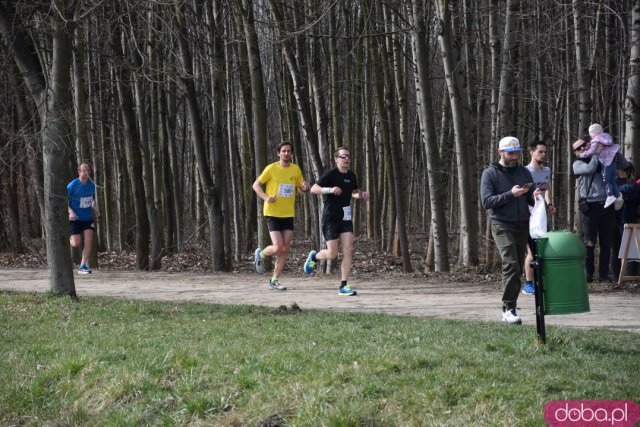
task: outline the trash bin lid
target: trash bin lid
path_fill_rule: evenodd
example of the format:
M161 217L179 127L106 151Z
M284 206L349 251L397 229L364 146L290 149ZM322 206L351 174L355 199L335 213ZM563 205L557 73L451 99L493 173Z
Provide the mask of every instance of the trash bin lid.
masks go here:
M569 231L551 231L546 234L544 238L539 239L538 248L539 256L543 259L550 259L585 258L586 252L583 242L576 234Z

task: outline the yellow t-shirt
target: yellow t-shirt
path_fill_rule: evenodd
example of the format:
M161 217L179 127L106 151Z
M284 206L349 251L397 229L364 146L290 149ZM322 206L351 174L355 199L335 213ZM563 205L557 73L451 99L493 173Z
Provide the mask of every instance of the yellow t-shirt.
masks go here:
M301 185L303 180L301 169L296 165L292 163L287 167L282 167L278 161L267 166L263 171L258 178L259 182L266 185L265 193L269 196L276 196L277 200L272 203L265 202L263 212L265 216L270 216L283 218L294 217L295 213L294 207L297 187Z

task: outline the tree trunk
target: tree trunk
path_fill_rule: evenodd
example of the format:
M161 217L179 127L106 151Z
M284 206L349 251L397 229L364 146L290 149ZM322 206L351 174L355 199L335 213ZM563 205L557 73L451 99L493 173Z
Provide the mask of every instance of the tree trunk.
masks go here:
M404 272L412 272L413 270L410 259L409 246L408 238L406 228L406 207L404 195L405 193L405 188L401 149L401 141L398 136L397 120L396 113L396 91L389 67L385 66L380 60L379 62L382 66L382 75L384 78L384 107L387 111L388 128L389 136L389 149L391 164L391 170L393 177L391 184L394 197L396 222L395 226L403 263L403 268ZM385 46L381 42L380 47L380 58L386 58L387 54Z
M625 135L624 144L626 157L631 163L639 164L640 158L640 2L635 1L633 5L631 20L630 55L629 64L630 66L627 90L624 103L625 117Z
M212 155L210 168L212 172L213 184L217 191L214 192L216 199L214 203L214 222L212 226L212 239L215 239L215 247L212 252L212 256L219 257L222 264L222 270L227 271L231 270L231 241L229 203L228 182L227 175L228 169L222 166L230 164L225 148L225 113L227 95L225 91L225 77L226 67L224 49L224 30L222 4L220 0L214 0L210 8L206 6L207 14L211 12L211 20L209 24L211 41L210 45L211 51L211 61L210 70L212 77L212 102L213 124L211 145Z
M20 30L15 31L14 24L20 24L19 20L12 8L3 4L0 7L0 32L11 45L14 59L25 77L25 81L38 108L42 129L41 134L43 150L45 221L45 227L50 290L54 293L75 297L76 293L68 241L68 221L66 184L69 176L70 148L73 144L70 120L72 116L72 104L70 94L70 76L73 26L68 9L64 4L57 4L58 12L52 19L53 27L51 68L47 86L45 87L44 69L28 36Z
M74 100L75 106L74 110L75 116L76 144L75 143L77 165L91 161L87 120L87 99L85 77L85 43L82 27L76 27L74 33L73 66L73 72ZM94 171L96 166L92 164ZM93 263L91 265L95 266L97 264Z
M220 201L220 191L215 185L208 160L200 109L197 99L194 78L192 57L187 38L186 30L184 24L183 10L177 10L177 28L182 70L180 79L185 95L190 123L192 128L191 135L194 154L196 158L198 175L207 209L207 213L210 226L211 262L213 271L224 271L226 267L224 256L224 242L221 238L223 221L222 214L222 207ZM215 170L220 171L219 167Z
M421 129L427 168L430 203L431 222L430 227L430 243L432 237L435 271L449 271L448 247L448 239L444 206L444 185L445 179L440 172L440 158L437 144L436 129L432 104L431 87L429 76L428 48L426 42L425 14L423 9L421 0L412 0L413 14L413 26L414 30L412 34L414 51L416 90L419 120Z
M579 113L578 136L587 135L589 126L591 121L592 108L591 87L591 76L588 65L586 38L586 31L584 25L585 18L584 13L585 2L578 0L572 0L573 11L574 33L574 43L576 59L576 76L579 88Z
M459 77L460 64L454 64L454 58L458 58L452 34L448 0L438 0L437 4L438 16L441 28L439 35L440 45L449 97L454 128L455 152L458 162L457 172L458 176L458 198L460 206L460 216L461 249L459 259L460 264L467 266L476 265L478 261L478 233L477 192L473 177L472 163L469 158L472 154L466 145L468 141L474 141L473 134L469 129L470 121L465 112L469 110L463 104L467 98L465 88Z
M23 252L22 236L20 226L20 217L18 204L17 183L17 177L18 173L16 170L17 163L16 159L17 157L14 152L15 148L13 143L10 142L2 149L7 151L9 161L0 166L3 178L1 183L4 202L4 207L6 214L8 229L8 233L9 240L7 243L8 248L14 253L18 254Z
M300 58L295 56L289 40L282 41L282 52L290 72L294 87L294 93L298 109L301 127L308 146L308 154L310 158L314 176L320 177L323 171L322 162L319 152L319 144L316 132L313 125L311 106L309 101L307 84L305 84L300 71L300 66L298 62ZM269 0L270 10L276 22L281 37L285 38L286 35L282 27L283 23L282 15L278 3L273 0Z
M136 233L136 265L139 270L149 270L149 244L150 232L149 219L147 211L146 198L143 176L143 162L137 125L134 109L133 95L131 91L131 81L126 74L123 63L116 71L117 88L125 133L126 157L128 174L130 178L135 215ZM114 31L114 39L112 45L114 47L116 56L124 61L124 56L120 46L121 40L118 31Z
M253 142L256 177L267 166L267 140L268 136L267 119L268 118L261 59L257 36L254 25L253 0L243 0L243 26L246 38L247 56L249 67L249 74L251 86L251 98L250 111L252 120L249 128L249 135L253 137ZM263 217L263 200L255 196L256 204L258 239L258 246L262 248L271 243L266 223Z
M518 0L507 0L506 8L505 27L502 44L500 74L499 95L498 99L497 114L498 124L496 128L496 139L491 141L492 145L491 150L495 151L494 147L497 141L503 136L511 135L518 136L518 131L513 109L513 70L515 66L514 59L517 53L517 32L515 16L518 10L519 4Z

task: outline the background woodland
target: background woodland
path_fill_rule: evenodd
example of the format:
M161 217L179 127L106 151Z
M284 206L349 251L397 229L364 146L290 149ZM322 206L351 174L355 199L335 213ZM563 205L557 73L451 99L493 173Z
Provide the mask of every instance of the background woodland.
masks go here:
M478 189L480 172L497 157L497 141L506 134L518 137L523 145L545 140L553 176L553 199L559 210L551 226L557 229L579 229L575 206L575 178L570 172L570 144L594 122L600 122L631 162L640 162L640 1L397 0L214 0L0 1L0 188L3 202L0 211L0 251L21 253L35 240L45 241L52 291L75 293L68 237L66 187L81 162L93 164L101 216L97 230L99 251L135 251L138 270L159 270L164 255L196 248L207 253L213 271L226 271L268 240L261 203L250 188L258 173L276 158L275 146L284 140L293 144L296 162L310 184L332 165L332 151L346 145L354 156L352 163L361 188L371 192L371 202L355 204L356 235L368 237L381 252L396 252L406 273L416 268L447 272L453 263L468 266L491 262L494 255L485 211L479 205ZM306 194L297 200L296 238L309 238L315 248L322 244L319 225L320 199ZM424 265L411 265L409 238L417 233L424 235Z

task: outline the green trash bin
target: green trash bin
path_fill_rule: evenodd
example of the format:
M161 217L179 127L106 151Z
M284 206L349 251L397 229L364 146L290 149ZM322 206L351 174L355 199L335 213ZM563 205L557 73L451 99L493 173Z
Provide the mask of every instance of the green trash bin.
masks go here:
M542 238L538 239L538 257L541 261L543 293L543 304L544 314L549 315L581 313L590 311L586 278L585 263L586 250L582 241L576 234L568 231L553 231L548 233Z

